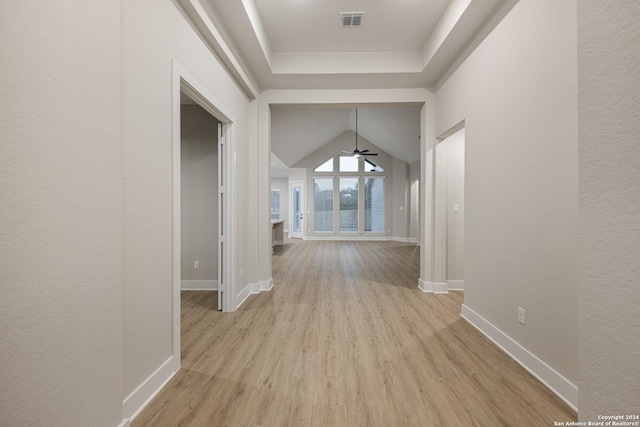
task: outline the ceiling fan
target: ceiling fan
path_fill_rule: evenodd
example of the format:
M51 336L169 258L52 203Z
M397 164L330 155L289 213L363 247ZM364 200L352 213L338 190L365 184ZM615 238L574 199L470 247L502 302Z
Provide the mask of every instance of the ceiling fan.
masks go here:
M355 111L356 115L355 120L356 118L356 124L355 128L356 140L355 148L352 152L343 150L342 152L350 155L356 158L358 158L361 156L375 156L379 155L376 153L372 153L369 149L361 150L358 149L358 110L356 107Z

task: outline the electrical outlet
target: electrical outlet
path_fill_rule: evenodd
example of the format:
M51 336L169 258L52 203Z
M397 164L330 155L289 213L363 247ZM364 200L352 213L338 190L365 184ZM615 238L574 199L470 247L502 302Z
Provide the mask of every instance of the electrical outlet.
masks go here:
M525 309L521 307L518 307L518 322L524 325L525 325Z
M196 270L200 269L200 262L198 261L194 261L194 269Z

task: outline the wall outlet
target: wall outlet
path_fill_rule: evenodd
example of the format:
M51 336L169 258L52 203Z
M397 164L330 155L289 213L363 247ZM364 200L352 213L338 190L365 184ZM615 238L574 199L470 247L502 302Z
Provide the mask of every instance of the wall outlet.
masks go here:
M524 325L525 325L525 309L521 307L518 307L518 322Z
M200 262L198 261L194 261L194 267L192 267L196 270L200 269Z

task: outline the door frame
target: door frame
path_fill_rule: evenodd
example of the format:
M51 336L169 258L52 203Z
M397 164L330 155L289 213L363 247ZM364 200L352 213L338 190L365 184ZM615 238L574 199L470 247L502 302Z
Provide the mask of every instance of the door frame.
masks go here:
M304 188L305 182L302 180L290 181L290 223L291 221L289 234L290 238L297 238L304 239L305 232L304 231L304 215L305 217ZM300 203L301 215L300 232L298 236L297 232L295 235L294 228L295 215L294 208L294 187L298 186L300 187Z
M172 287L171 315L172 323L172 350L173 366L177 372L181 362L180 331L181 249L181 149L180 100L182 91L221 123L223 136L222 141L226 147L223 175L224 188L218 188L218 194L224 190L225 198L225 205L218 204L218 220L224 220L219 231L224 237L223 249L222 268L218 272L218 286L223 295L222 306L224 312L235 310L232 259L234 239L234 228L232 222L234 216L234 174L235 166L233 162L234 142L234 121L228 110L206 90L206 88L190 75L180 64L172 60L172 112L171 116L172 132L172 214L172 259L171 263Z

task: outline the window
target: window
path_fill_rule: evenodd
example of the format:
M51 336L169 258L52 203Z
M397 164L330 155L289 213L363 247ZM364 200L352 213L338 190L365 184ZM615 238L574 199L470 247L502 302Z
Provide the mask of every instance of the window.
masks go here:
M365 178L365 232L384 233L385 226L384 221L384 178Z
M365 168L365 172L382 172L385 170L384 169L370 160L365 158L364 162Z
M358 230L358 177L348 178L342 177L340 180L340 197L339 201L340 213L340 231L357 232Z
M314 169L314 172L333 172L333 158L330 158L330 159Z
M339 167L340 172L359 172L359 159L355 157L349 156L340 156Z
M333 177L329 178L314 178L314 231L319 232L329 232L333 231Z
M271 219L280 219L280 190L271 190Z

